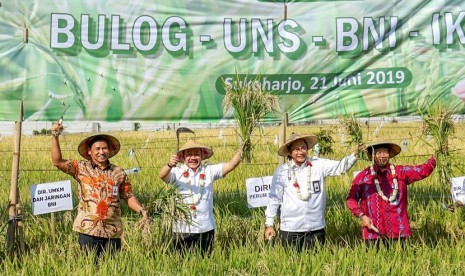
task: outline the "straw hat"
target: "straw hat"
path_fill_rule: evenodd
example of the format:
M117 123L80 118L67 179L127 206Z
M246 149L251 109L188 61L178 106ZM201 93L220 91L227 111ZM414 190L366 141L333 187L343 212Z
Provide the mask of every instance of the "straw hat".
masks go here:
M292 133L288 140L287 139L286 143L281 146L278 151L278 155L285 157L292 155L289 151L288 147L294 142L301 139L305 140L309 149L313 148L318 142L318 137L313 135L301 135L296 133Z
M178 150L178 154L179 154L186 150L191 149L199 149L201 150L201 154L202 160L210 158L213 154L213 150L210 148L197 143L193 140L189 140Z
M107 141L109 149L109 155L108 159L114 156L119 152L120 148L120 143L117 138L114 137L110 135L104 134L98 134L96 135L90 136L81 141L81 142L78 147L78 151L80 155L86 159L90 160L90 156L88 154L88 150L93 142L99 139L102 139Z
M371 144L367 146L367 154L370 161L372 160L372 154L374 150L374 149L381 148L387 148L389 151L389 158L392 158L399 154L401 151L401 147L395 143L383 141L384 142L376 142Z

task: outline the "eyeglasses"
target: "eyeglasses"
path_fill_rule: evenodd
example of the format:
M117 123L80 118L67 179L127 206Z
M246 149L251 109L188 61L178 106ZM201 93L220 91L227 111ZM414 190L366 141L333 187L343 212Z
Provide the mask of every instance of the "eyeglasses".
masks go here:
M302 152L306 152L308 151L307 147L300 147L296 148L292 148L291 150L292 152L296 152L300 151Z

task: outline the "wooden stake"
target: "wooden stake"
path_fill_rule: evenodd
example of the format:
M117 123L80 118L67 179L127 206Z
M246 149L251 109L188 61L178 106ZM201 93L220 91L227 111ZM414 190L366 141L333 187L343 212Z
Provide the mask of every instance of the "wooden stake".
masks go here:
M16 251L20 252L24 252L24 241L22 219L22 213L19 195L18 179L19 173L20 150L23 115L23 103L21 100L19 111L19 121L15 121L15 129L14 144L11 179L10 186L9 204L8 208L9 212L9 219L7 231L6 246L7 252L12 256Z
M52 243L55 244L55 213L53 212L51 212L51 216L50 225L51 229Z

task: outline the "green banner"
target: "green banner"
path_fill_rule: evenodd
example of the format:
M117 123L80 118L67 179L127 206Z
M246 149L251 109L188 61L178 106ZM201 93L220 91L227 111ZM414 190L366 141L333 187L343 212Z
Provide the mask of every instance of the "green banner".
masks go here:
M23 101L25 120L52 121L64 116L65 120L100 120L104 121L143 120L198 122L218 122L232 120L232 111L223 112L224 84L234 85L236 73L243 82L252 82L279 97L281 112L289 112L289 121L295 122L329 118L352 111L359 117L416 115L438 100L457 114L465 114L465 2L453 0L407 1L269 1L261 0L119 1L65 1L11 0L2 2L0 9L0 120L18 120L19 104ZM267 119L268 123L280 120L281 113L273 113Z

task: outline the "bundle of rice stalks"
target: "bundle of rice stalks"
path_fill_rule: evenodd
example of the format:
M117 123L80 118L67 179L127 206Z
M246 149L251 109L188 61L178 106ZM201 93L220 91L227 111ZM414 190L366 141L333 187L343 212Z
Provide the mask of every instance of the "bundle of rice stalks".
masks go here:
M236 70L236 75L232 84L228 84L223 81L223 85L226 93L223 101L223 108L225 113L229 108L233 108L234 110L233 116L237 122L239 130L238 135L240 136L242 144L243 158L244 162L250 163L251 159L251 153L252 149L251 136L254 130L259 124L260 121L269 113L273 111L277 111L279 107L278 97L270 94L270 92L263 90L260 84L260 76L249 80L248 76L242 79Z
M452 113L448 108L443 106L440 101L426 108L426 113L420 114L423 122L422 129L423 134L431 137L431 140L423 139L425 143L434 149L437 163L437 180L443 190L445 195L450 195L450 180L452 172L452 159L450 158L449 139L455 132L454 123L452 117Z
M334 153L333 146L335 141L334 140L331 135L333 132L330 130L319 129L321 130L315 135L319 138L318 139L319 153L322 155L328 155Z
M174 220L191 222L191 216L190 211L188 205L182 203L182 197L176 187L172 185L166 185L165 187L158 189L154 192L150 194L145 207L147 210L149 217L156 218L160 218L161 223L162 223L161 227L169 233L171 232L172 225ZM148 221L143 223L149 223Z
M354 145L358 146L364 143L363 140L363 133L362 128L359 121L355 116L353 112L349 114L343 115L339 115L337 118L339 122L342 126L344 129L346 133L350 138L348 142L350 146ZM358 155L361 159L368 160L368 158L365 152L364 152L360 149L358 149Z

